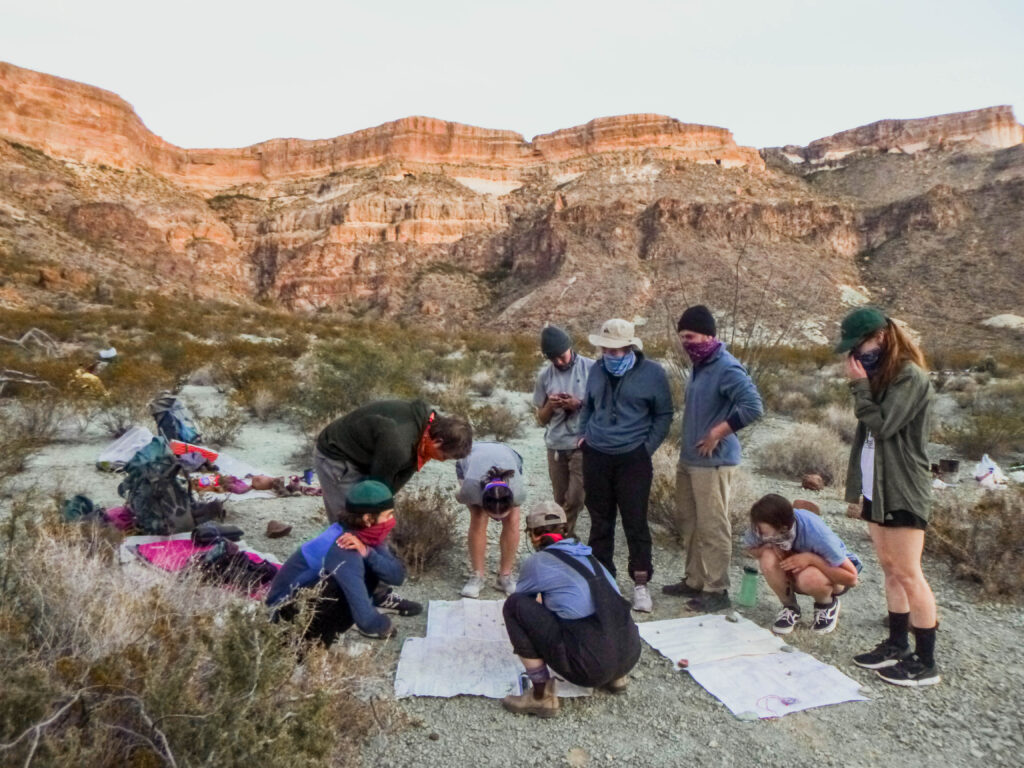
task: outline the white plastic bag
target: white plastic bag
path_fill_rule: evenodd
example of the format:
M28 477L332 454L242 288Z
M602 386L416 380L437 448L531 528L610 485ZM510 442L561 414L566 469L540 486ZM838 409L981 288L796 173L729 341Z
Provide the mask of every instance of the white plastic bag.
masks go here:
M975 467L974 472L974 477L983 488L991 489L1004 488L1007 484L1007 479L1005 475L996 463L986 453Z

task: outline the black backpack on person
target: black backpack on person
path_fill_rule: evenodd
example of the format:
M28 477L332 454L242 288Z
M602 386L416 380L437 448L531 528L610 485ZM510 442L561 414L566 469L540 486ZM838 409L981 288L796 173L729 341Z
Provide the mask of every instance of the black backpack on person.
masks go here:
M641 651L641 643L638 629L632 618L630 603L612 587L605 575L605 569L593 554L586 556L594 571L592 572L582 565L579 560L566 552L548 548L542 551L553 556L573 569L586 579L595 605L595 614L605 636L616 645L616 656L617 667L610 676L609 680L625 675L638 661Z

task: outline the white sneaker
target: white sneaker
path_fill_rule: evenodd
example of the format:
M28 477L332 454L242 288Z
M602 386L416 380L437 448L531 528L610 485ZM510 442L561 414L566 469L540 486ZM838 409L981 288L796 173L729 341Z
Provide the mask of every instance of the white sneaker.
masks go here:
M516 580L514 576L511 574L503 575L499 574L497 580L497 588L507 594L505 595L512 595L516 589Z
M479 598L481 591L485 584L485 580L481 574L474 574L466 583L463 587L460 593L463 597L471 598L475 599Z
M653 602L649 591L647 585L635 585L632 607L635 611L651 613L653 609Z

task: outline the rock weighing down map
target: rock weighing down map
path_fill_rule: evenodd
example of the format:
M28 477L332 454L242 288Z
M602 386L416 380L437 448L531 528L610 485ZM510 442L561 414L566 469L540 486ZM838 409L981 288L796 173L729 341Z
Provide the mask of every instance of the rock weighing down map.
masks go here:
M721 701L733 714L742 719L774 718L806 709L849 701L864 701L858 682L807 654L787 651L788 646L776 636L743 617L734 622L720 615L705 615L686 618L647 622L638 625L641 636L646 642L669 659L677 670L686 669L699 684Z
M394 684L396 698L423 696L450 697L460 695L476 695L495 698L522 693L521 676L525 670L513 651L507 636L501 611L503 602L463 599L458 601L430 601L428 608L427 636L423 638L407 638L403 645ZM552 673L559 680L558 695L564 697L589 695L591 690L569 684Z

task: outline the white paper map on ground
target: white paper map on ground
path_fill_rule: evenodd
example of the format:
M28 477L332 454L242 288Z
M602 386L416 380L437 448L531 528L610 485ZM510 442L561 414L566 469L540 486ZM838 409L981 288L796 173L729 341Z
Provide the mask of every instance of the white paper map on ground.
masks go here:
M456 601L430 601L428 606L427 633L426 638L408 638L403 645L395 678L395 697L475 695L496 698L522 693L521 675L526 671L512 649L505 627L502 612L503 601L494 601L464 599ZM551 672L558 681L556 687L559 697L588 696L593 690L571 684Z
M781 639L747 619L741 618L736 622L730 622L722 615L708 615L639 623L638 627L641 637L650 645L669 659L676 670L681 670L677 663L682 659L686 659L690 665L742 655L770 654L779 651L785 643Z
M738 716L773 718L805 709L850 701L867 700L859 692L859 684L836 669L806 654L781 652L784 642L769 631L744 618L732 623L721 615L705 615L694 617L637 624L642 638L671 661L674 669L680 670L679 661L685 658L689 665L685 668L697 682Z
M772 718L807 709L850 701L867 701L859 692L860 684L835 668L801 652L737 657L694 665L687 669L694 679L717 698L736 716L751 712L762 718Z

